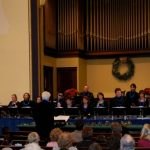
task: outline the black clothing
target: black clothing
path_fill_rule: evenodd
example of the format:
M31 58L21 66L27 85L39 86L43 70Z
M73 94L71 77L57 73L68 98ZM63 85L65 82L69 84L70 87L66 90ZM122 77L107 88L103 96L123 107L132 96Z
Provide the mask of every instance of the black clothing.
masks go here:
M90 103L93 103L94 97L92 92L81 92L80 95L82 97L87 96L89 99Z
M97 101L95 105L93 106L97 108L102 107L106 107L107 109L108 105L108 104L106 100L100 101L100 103L98 98Z
M134 106L138 106L138 104L139 94L135 91L136 92L128 91L126 94L126 99L128 108L129 107Z
M78 143L77 143L76 147L79 149L83 147L87 147L87 148L94 142L91 140L84 140L82 141Z
M33 103L31 100L23 100L21 101L19 106L22 107L32 107Z
M20 103L17 101L16 102L10 101L8 105L9 108L15 108L13 107L18 108Z
M113 133L111 137L107 139L107 144L110 150L120 150L120 143L121 135L114 134Z
M149 106L149 102L146 98L144 102L140 102L140 100L138 100L138 106L148 107Z
M121 96L119 97L114 97L110 102L110 107L120 107L121 106L126 107L126 104L125 97Z
M57 107L57 104L60 103L61 107L64 107L65 105L65 100L63 98L61 99L57 100L59 99L54 99L54 100L53 103L54 101L54 106Z
M92 110L91 105L90 107L90 103L87 107L86 109L82 103L80 106L80 110L81 116L85 116L85 117L89 116L87 117L91 116Z
M48 139L50 131L54 128L54 117L53 112L54 114L54 104L51 102L45 101L47 100L42 100L42 102L36 105L34 109L33 110L33 115L36 125L36 129L40 136L41 137L45 139Z

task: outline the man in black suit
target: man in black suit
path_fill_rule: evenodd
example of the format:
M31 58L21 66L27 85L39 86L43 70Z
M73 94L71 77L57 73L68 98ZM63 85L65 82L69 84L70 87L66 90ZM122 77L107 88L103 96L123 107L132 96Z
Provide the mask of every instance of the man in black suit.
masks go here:
M50 98L51 94L49 92L45 91L42 94L42 102L38 104L37 103L34 109L34 118L36 125L36 129L39 134L41 138L46 139L48 139L50 131L53 129L54 125L54 114L53 116L54 110L54 106L53 102L48 101L50 100Z
M89 91L89 87L86 85L85 84L83 92L80 93L80 96L83 98L85 96L89 98L90 105L94 106L93 105L95 104L94 99L93 93Z
M139 95L136 91L136 84L132 83L130 86L130 88L131 90L126 93L126 98L128 107L134 106L138 106Z

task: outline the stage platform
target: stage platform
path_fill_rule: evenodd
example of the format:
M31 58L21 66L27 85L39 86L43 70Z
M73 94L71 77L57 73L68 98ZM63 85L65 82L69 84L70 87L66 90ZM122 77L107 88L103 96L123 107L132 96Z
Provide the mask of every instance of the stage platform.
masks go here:
M102 131L111 131L111 127L110 126L111 122L117 121L121 123L127 130L132 131L140 131L144 123L150 123L150 118L139 118L129 119L129 118L125 120L122 118L97 118L99 119L92 118L86 119L88 118L84 119L83 119L85 123L86 126L89 126L93 128L95 132ZM34 131L35 129L35 123L33 119L34 118L0 118L0 128L7 127L11 130L9 131L17 131L21 130L28 131L26 130ZM66 122L58 121L58 119L55 123L55 126L60 127L64 130L69 131L71 131L75 129L75 125L76 119L70 119Z

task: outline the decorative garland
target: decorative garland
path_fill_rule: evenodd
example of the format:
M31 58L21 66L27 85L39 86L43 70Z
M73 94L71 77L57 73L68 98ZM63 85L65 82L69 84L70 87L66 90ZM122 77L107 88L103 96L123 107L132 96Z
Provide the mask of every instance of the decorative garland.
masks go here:
M134 64L131 59L127 58L124 58L120 59L118 58L114 60L112 69L112 73L117 79L121 80L125 80L125 81L131 78L134 74ZM119 72L119 69L122 64L126 64L128 68L127 72L126 72L122 74Z

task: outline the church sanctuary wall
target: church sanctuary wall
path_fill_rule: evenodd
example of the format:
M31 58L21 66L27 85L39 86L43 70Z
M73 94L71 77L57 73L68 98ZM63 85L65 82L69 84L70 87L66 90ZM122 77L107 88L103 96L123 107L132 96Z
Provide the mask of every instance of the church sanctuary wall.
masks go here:
M112 64L114 60L115 59L103 59L87 60L87 84L89 85L90 89L94 94L96 97L97 92L101 91L104 92L105 96L106 97L110 97L114 96L114 90L116 87L120 87L123 90L128 91L131 83L136 83L137 85L137 91L138 91L145 88L150 87L150 79L149 81L150 73L150 68L149 70L150 62L150 57L143 57L139 58L132 58L133 61L135 65L135 74L130 80L126 81L121 81L116 79L112 74Z
M86 60L79 58L57 58L56 62L56 66L59 67L77 67L77 88L79 91L83 89L83 87L86 83Z
M0 104L6 104L10 101L11 95L11 94L16 93L18 96L18 100L22 99L22 96L24 92L30 92L31 94L31 87L30 82L31 84L30 71L30 56L29 35L29 4L28 4L30 0L0 0L0 69L1 67L0 76L0 84L1 82L0 91Z

